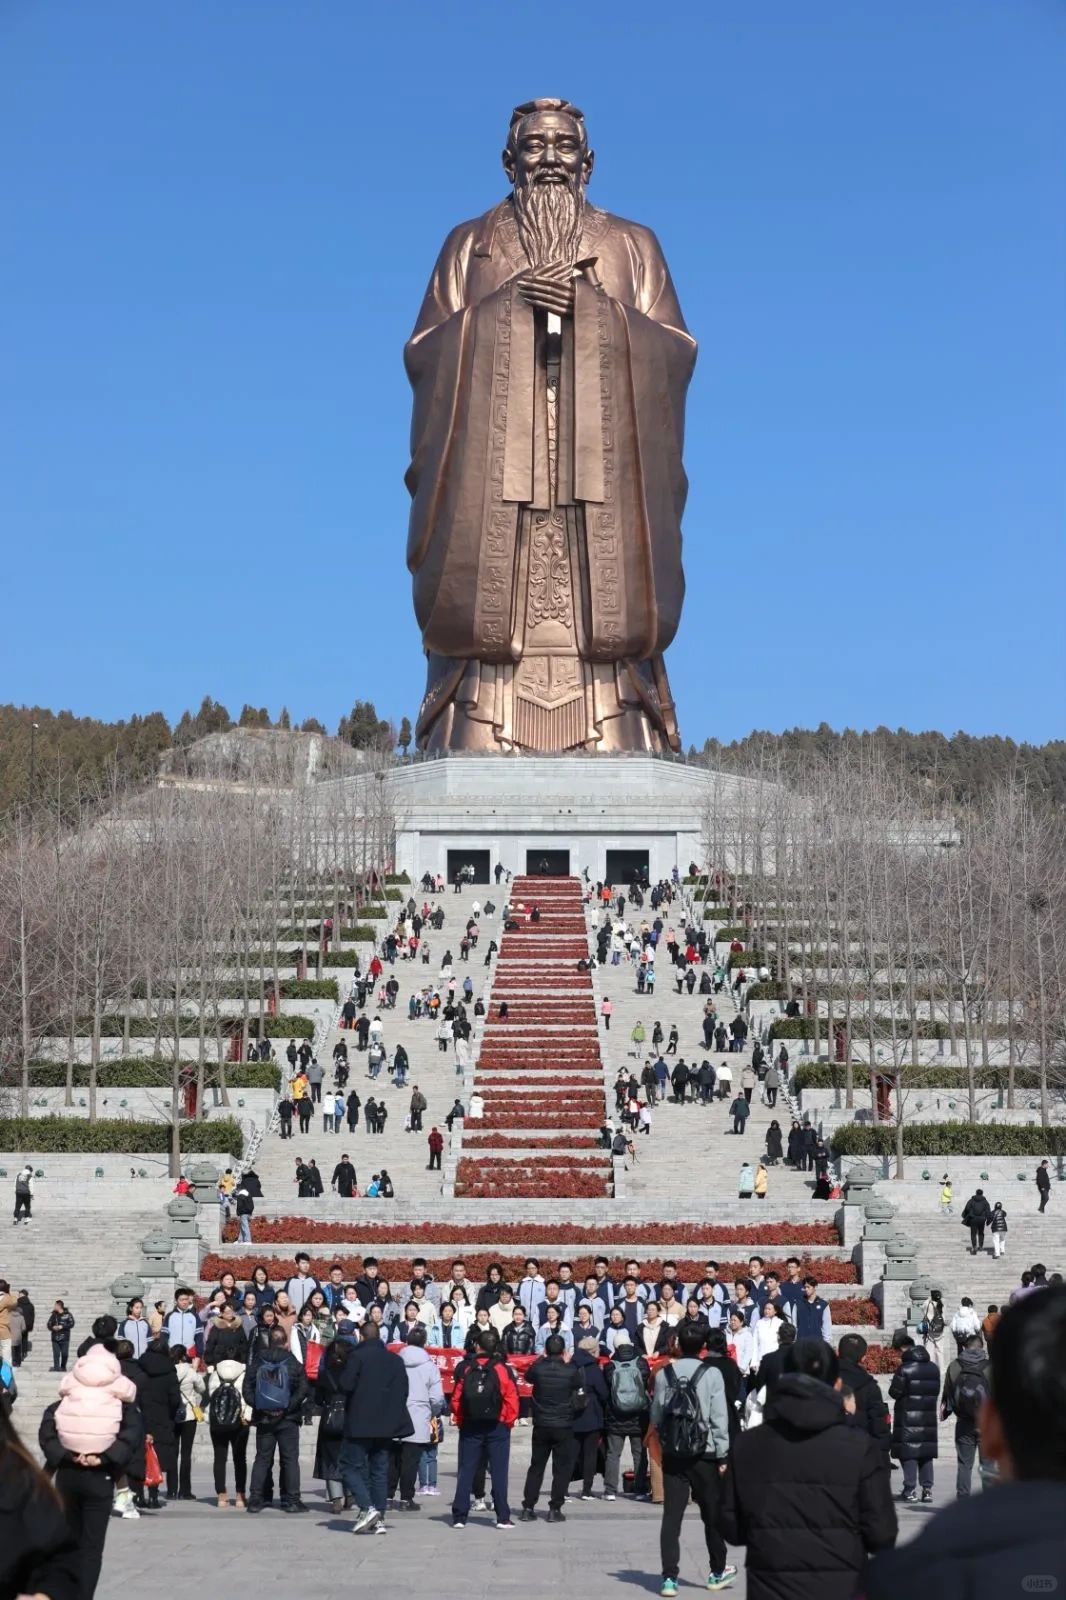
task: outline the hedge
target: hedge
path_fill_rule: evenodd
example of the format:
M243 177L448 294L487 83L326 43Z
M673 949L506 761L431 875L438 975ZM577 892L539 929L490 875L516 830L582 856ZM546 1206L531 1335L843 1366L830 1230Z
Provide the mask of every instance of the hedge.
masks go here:
M125 1088L170 1086L174 1062L165 1058L124 1058L99 1063L96 1080L99 1088ZM279 1088L281 1072L273 1062L227 1063L226 1082L229 1089ZM34 1089L65 1087L67 1072L66 1064L54 1062L30 1062L30 1087ZM89 1063L79 1062L74 1065L72 1082L75 1088L87 1088L90 1078ZM211 1061L204 1064L205 1084L210 1086L219 1083L218 1062ZM186 1073L194 1075L199 1071L197 1062L184 1060L179 1065ZM8 1079L9 1085L18 1081L13 1073Z
M775 1020L769 1030L769 1039L781 1038L798 1039L814 1037L814 1019L800 1017ZM947 1023L939 1020L917 1019L915 1036L919 1039L933 1040L937 1039L948 1040L950 1035ZM863 1013L853 1013L850 1036L860 1043L870 1037L869 1023ZM880 1016L874 1018L874 1038L891 1038L893 1030L892 1018ZM910 1020L906 1018L896 1018L895 1035L898 1040L908 1040L912 1037ZM1008 1037L1008 1024L987 1024L985 1031L989 1038L1002 1039ZM826 1036L828 1018L818 1018L818 1037ZM956 1037L960 1038L963 1033L962 1025L956 1025ZM843 1024L843 1017L836 1016L833 1024Z
M751 948L738 952L731 952L729 958L729 970L738 969L756 968L765 964L765 955L760 949Z
M965 1092L968 1086L966 1070L962 1067L917 1067L907 1064L901 1068L905 1089L953 1089ZM800 1065L794 1076L793 1089L843 1089L846 1080L844 1066L825 1063ZM975 1085L980 1089L1004 1089L1008 1088L1009 1074L1005 1067L989 1068L979 1067L974 1070ZM1015 1068L1015 1088L1027 1091L1039 1088L1039 1075L1028 1069ZM868 1071L865 1063L855 1063L855 1077L860 1083Z
M372 927L361 925L355 925L341 928L340 933L334 936L343 941L376 942L379 931Z
M751 929L740 925L727 925L716 930L715 937L716 941L732 941L736 939L743 941L751 937Z
M264 1036L270 1038L301 1038L314 1039L315 1025L313 1020L305 1017L277 1014L265 1017ZM248 1028L248 1035L253 1038L258 1038L258 1018L250 1018Z
M746 1000L784 1000L786 996L786 987L783 983L772 981L762 981L749 986L746 992Z
M905 1155L938 1157L943 1156L1021 1156L1038 1157L1066 1155L1066 1128L1001 1124L973 1124L966 1122L912 1123L903 1127L903 1149ZM849 1122L839 1128L832 1135L833 1156L862 1155L893 1156L896 1150L896 1128L892 1125L874 1126Z
M359 959L359 954L355 951L332 950L322 953L321 959L323 967L354 968Z
M0 1119L0 1152L11 1152L167 1154L170 1149L171 1129L169 1123L105 1118L93 1123L82 1117L43 1117L20 1119ZM243 1149L243 1138L239 1124L230 1117L214 1121L181 1124L180 1137L182 1153L224 1153L239 1159Z
M366 904L358 908L358 916L362 918L380 919L384 919L389 916L389 912L384 906L373 904Z
M291 999L312 1000L323 999L337 1002L339 998L337 979L289 979L280 981L280 994L283 999Z
M385 874L385 881L386 885L409 885L411 881L407 871L400 873L389 873Z
M398 888L386 887L384 896L387 901L402 902L406 898Z

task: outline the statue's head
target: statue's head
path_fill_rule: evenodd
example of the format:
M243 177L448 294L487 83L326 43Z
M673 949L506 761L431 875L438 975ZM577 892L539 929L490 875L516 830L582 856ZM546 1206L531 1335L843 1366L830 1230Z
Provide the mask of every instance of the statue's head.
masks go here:
M507 142L501 159L512 185L516 216L524 247L533 266L576 261L580 240L585 188L594 166L594 153L589 147L583 113L566 99L540 98L517 106L512 113Z

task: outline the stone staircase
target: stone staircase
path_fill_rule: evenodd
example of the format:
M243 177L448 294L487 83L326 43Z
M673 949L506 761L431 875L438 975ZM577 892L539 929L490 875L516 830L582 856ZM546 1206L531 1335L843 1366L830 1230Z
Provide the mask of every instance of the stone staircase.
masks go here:
M32 1223L7 1227L0 1250L0 1276L9 1281L14 1292L27 1287L37 1312L30 1357L16 1373L19 1392L17 1419L27 1437L35 1437L41 1411L57 1397L58 1378L51 1373L51 1342L45 1326L57 1297L63 1300L76 1319L71 1341L71 1363L76 1346L89 1334L93 1318L111 1309L110 1282L124 1273L142 1272L141 1239L161 1225L161 1209L117 1208L108 1211L86 1210L75 1193L63 1196L45 1191L36 1195Z
M397 975L401 986L395 1009L379 1011L368 1003L367 1015L380 1014L389 1061L397 1044L404 1044L411 1062L405 1089L395 1087L384 1065L376 1079L369 1077L366 1054L357 1050L355 1033L330 1027L318 1055L326 1071L323 1095L333 1086L332 1059L335 1043L342 1038L348 1043L350 1071L347 1091L355 1087L364 1105L371 1096L389 1107L384 1133L369 1136L362 1112L355 1135L324 1133L321 1108L316 1106L307 1138L301 1137L296 1121L292 1140L282 1140L276 1126L261 1142L255 1165L263 1183L264 1199L257 1211L282 1213L294 1209L296 1156L316 1159L327 1190L320 1207L348 1216L354 1203L329 1200L330 1177L342 1153L350 1155L362 1190L374 1172L386 1166L400 1201L426 1201L441 1196L442 1173L428 1171L427 1135L435 1123L445 1136L445 1165L448 1161L448 1133L443 1122L457 1095L466 1103L472 1069L457 1073L455 1053L439 1051L436 1024L428 1017L408 1018L409 995L438 981L443 957L450 949L461 997L463 979L469 971L476 996L487 996L490 973L483 963L490 938L499 941L504 892L487 885L474 885L457 895L451 891L427 897L416 885L411 891L418 905L440 906L445 913L442 930L427 929L433 961L397 959L394 968L385 962L385 976ZM475 901L495 903L494 914L480 913L478 942L464 964L458 946ZM403 1131L412 1091L416 1083L428 1100L421 1133ZM342 998L346 998L349 968L332 969L341 980ZM373 953L370 944L358 946L363 969ZM283 1069L286 1039L276 1042Z

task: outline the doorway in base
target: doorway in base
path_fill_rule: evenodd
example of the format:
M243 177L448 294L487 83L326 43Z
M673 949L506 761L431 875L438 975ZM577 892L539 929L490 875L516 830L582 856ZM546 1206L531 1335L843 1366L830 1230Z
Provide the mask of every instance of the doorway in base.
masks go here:
M607 849L606 854L606 882L611 885L627 885L637 882L647 882L649 870L649 850L631 849Z
M526 851L526 875L548 877L565 877L570 875L570 851L563 849L535 849Z
M465 869L473 868L473 876L468 873L463 881L487 885L490 881L490 854L489 850L449 849L447 853L447 876L449 887L454 885L457 874Z

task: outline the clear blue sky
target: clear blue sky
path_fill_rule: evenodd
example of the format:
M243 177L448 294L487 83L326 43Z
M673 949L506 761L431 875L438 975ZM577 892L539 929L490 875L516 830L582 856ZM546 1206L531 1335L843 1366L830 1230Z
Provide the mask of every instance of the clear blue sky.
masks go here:
M8 585L0 638L0 697L109 717L160 708L172 717L207 694L334 721L359 696L395 718L417 711L424 676L405 563L408 400L400 353L442 236L504 193L498 157L513 102L561 92L585 108L598 158L591 197L659 232L701 353L689 408L686 615L668 660L686 742L819 723L998 732L1034 740L1063 735L1064 423L1066 392L1066 9L1061 0L763 0L518 8L491 3L364 5L355 0L1 0L0 129L5 168L0 284L0 514Z

